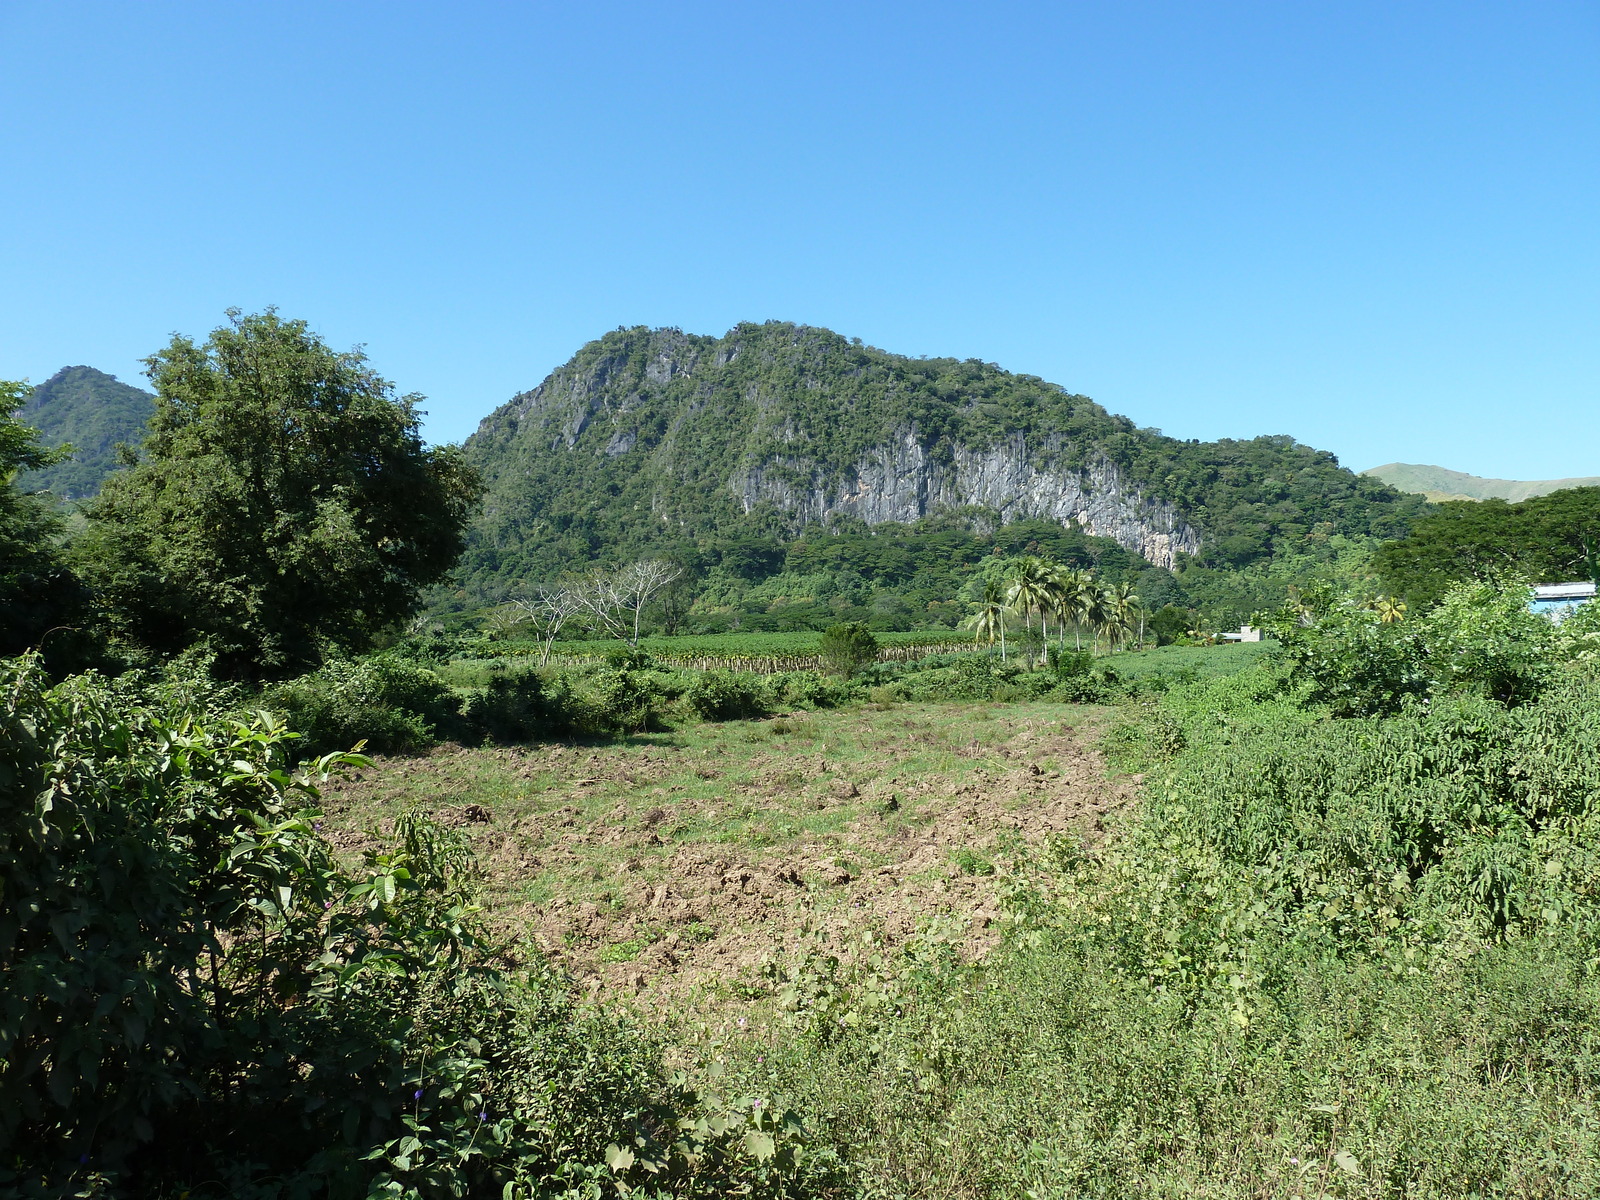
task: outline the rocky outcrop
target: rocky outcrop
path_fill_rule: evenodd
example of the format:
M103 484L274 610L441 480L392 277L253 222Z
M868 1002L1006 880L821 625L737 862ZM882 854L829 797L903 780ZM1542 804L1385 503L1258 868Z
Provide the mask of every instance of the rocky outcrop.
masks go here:
M1115 541L1159 566L1172 568L1179 553L1194 554L1199 550L1201 537L1170 504L1142 495L1106 457L1097 457L1082 471L1066 466L1065 445L1052 439L1032 452L1021 434L989 448L956 447L947 462L934 457L915 430L907 428L858 462L842 483L831 488L819 482L797 485L808 465L791 459L748 467L730 482L745 511L764 501L805 521L824 521L836 515L850 515L869 523L912 522L938 512L971 506L995 510L1002 523L1025 518L1051 519Z

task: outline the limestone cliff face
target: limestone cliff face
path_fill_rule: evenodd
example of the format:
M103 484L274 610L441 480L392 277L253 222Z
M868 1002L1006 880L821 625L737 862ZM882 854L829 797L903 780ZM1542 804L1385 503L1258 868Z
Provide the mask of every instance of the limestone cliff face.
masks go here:
M1179 553L1196 554L1201 538L1170 504L1146 497L1104 456L1096 457L1086 469L1075 471L1065 465L1065 445L1051 438L1033 455L1020 434L988 448L955 447L947 462L936 458L914 429L906 428L858 462L840 486L799 488L790 481L804 465L794 460L752 466L739 473L730 483L746 511L764 501L807 521L822 521L837 514L855 516L870 525L885 522L912 522L940 511L970 506L995 510L1003 523L1024 518L1051 519L1115 541L1158 566L1172 568Z

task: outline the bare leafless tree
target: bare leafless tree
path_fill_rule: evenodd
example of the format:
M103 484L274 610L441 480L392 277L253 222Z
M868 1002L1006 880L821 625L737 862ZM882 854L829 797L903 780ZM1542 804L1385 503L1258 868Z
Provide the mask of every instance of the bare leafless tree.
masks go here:
M613 572L597 569L567 586L579 608L586 613L607 633L636 646L639 639L642 612L654 596L681 576L683 568L660 560L643 560Z
M520 624L525 624L543 644L540 662L541 667L547 665L555 641L568 621L586 607L576 587L563 584L538 586L532 599L515 599L511 603L518 611Z

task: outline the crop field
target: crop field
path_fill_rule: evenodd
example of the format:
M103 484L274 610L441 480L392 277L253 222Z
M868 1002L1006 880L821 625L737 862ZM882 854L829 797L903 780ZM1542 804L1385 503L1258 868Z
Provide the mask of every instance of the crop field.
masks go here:
M782 633L747 633L641 638L638 649L664 664L681 667L749 671L762 674L822 668L819 646L822 634L814 630ZM952 630L875 633L880 649L880 661L910 661L932 653L946 653L978 648L971 634ZM572 665L598 661L626 646L614 638L553 642L549 661L554 665ZM544 653L543 643L509 640L501 642L487 642L464 657L485 658L540 658Z
M1226 643L1215 646L1172 646L1122 652L1099 660L1122 676L1133 679L1160 673L1203 680L1236 674L1252 665L1277 648L1276 642Z
M531 939L591 990L627 994L657 1008L695 996L715 1007L738 999L753 983L761 963L810 928L846 952L869 935L894 945L932 918L952 922L969 953L979 953L995 940L999 893L1019 856L1055 837L1093 838L1104 815L1128 803L1137 780L1109 780L1093 744L1104 718L1101 710L1043 703L1004 705L895 705L702 725L599 745L559 744L518 748L443 748L427 759L378 759L372 768L329 789L325 801L336 844L349 854L375 843L397 814L416 805L470 834L484 871L484 903L502 932Z

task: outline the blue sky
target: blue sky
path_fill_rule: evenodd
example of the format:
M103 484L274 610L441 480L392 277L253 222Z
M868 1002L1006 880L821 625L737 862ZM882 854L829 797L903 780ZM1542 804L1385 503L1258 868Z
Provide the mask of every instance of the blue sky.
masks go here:
M0 1L0 162L0 375L35 379L82 361L138 383L139 360L177 331L202 335L233 305L305 317L337 347L359 342L399 387L428 395L430 437L451 441L608 328L642 323L719 334L738 321L780 318L827 326L897 353L979 357L1058 382L1182 438L1290 433L1358 469L1396 459L1521 479L1600 474L1600 7L1593 3L937 4L89 4Z

